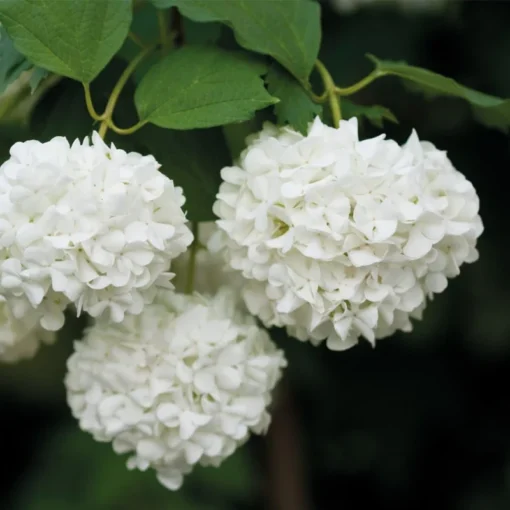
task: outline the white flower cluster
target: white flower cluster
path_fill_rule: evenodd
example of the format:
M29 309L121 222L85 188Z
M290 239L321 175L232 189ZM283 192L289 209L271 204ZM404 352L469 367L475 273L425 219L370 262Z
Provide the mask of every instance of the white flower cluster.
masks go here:
M9 308L4 301L0 301L0 361L7 363L11 363L32 357L36 352L42 343L53 343L55 339L55 334L45 330L38 325L38 316L34 314L25 316L22 320L16 319L12 314Z
M369 6L391 6L400 8L407 11L430 11L437 10L445 6L448 0L330 0L332 7L337 11L341 13L350 13Z
M64 137L57 137L44 144L33 140L15 144L11 149L11 157L0 168L0 295L5 298L18 319L37 309L41 317L41 325L48 330L58 330L63 324L63 311L69 302L75 305L79 313L83 310L96 317L108 310L113 321L120 322L126 313L137 314L154 298L157 286L170 286L169 261L186 250L192 239L182 207L185 201L181 189L174 186L172 181L159 172L155 158L108 147L95 132L91 143L75 141L71 146Z
M97 318L69 359L66 380L68 402L82 429L100 441L111 441L116 453L129 453L128 468L154 469L162 485L176 490L196 463L218 465L253 433L264 433L269 424L268 405L287 360L252 316L260 318L264 325L286 327L290 335L316 344L326 339L331 350L349 349L362 335L371 342L400 330L411 330L410 318L420 316L429 297L446 289L447 279L458 274L461 264L477 259L476 241L483 229L476 192L470 182L455 169L445 154L413 133L404 146L380 136L360 142L356 120L342 121L338 129L327 127L317 117L306 136L291 129L268 125L251 139L237 166L222 169L222 182L214 208L219 221L201 226L192 252L185 252L194 238L182 209L185 200L181 190L159 171L155 158L108 147L96 133L82 143L58 137L46 143L30 141L13 145L10 159L0 167L0 360L9 362L32 356L42 342L51 342L64 321L64 310L69 306ZM195 271L194 287L200 294L185 294L188 270ZM169 281L177 270L176 291Z
M210 244L220 246L229 264L248 280L242 292L248 309L268 326L285 326L292 336L317 343L325 339L332 350L351 348L362 335L371 342L400 330L411 330L410 317L420 315L428 297L445 290L448 278L458 275L461 264L477 260L476 241L483 229L479 213L479 200L471 183L453 167L446 154L427 142L420 142L415 132L403 147L383 136L359 141L356 118L342 122L338 129L325 126L317 117L306 137L290 128L277 128L269 124L250 141L237 166L222 169L223 181L214 208L221 231Z
M237 310L238 296L233 290L224 287L213 297L180 294L168 291L160 291L156 300L137 316L127 316L122 324L99 321L87 331L84 340L76 343L76 350L69 360L66 382L69 404L82 429L90 432L98 441L113 441L113 448L118 453L132 452L128 467L141 469L154 468L161 483L171 489L178 489L184 476L196 463L217 465L247 439L250 432L263 433L271 420L266 410L271 400L271 391L277 382L286 363L282 352L276 349L265 330L257 327L254 318Z

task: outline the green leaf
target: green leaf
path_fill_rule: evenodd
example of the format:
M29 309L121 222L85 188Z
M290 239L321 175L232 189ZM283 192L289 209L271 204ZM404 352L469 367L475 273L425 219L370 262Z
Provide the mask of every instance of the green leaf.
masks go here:
M306 82L311 72L319 51L321 36L319 3L308 0L153 0L154 5L161 8L177 6L183 15L199 22L216 21L223 22L232 28L239 44L246 49L271 56L275 59L301 81Z
M94 441L90 435L82 432L75 421L66 421L39 436L33 461L27 465L16 481L13 497L9 499L9 510L223 510L238 508L261 508L252 502L257 501L257 473L247 452L238 451L219 467L198 467L186 476L184 485L177 491L170 491L158 483L153 468L146 471L130 470L125 466L126 456L115 455L110 444Z
M270 69L266 77L266 81L269 93L281 101L275 105L275 111L279 125L287 123L305 135L309 124L316 116L321 114L322 110L321 105L314 103L308 94L297 80L279 65L273 65Z
M395 123L399 123L397 119L394 115L388 108L378 105L362 105L354 103L343 97L341 103L343 117L347 119L353 117L360 117L365 118L374 125L379 128L383 128L383 121L387 120Z
M369 54L370 59L376 64L376 71L382 75L392 75L411 82L414 90L418 90L428 95L436 95L456 97L466 100L471 105L478 120L488 126L508 132L510 128L510 99L503 99L480 92L462 85L452 79L422 68L408 65L404 62L397 62L380 60Z
M266 110L258 111L252 119L241 123L222 125L222 129L231 156L231 160L236 160L244 149L246 148L246 141L247 137L260 131L263 127L264 123L274 121L272 113L267 108Z
M65 136L71 141L77 138L81 139L91 134L94 128L94 121L88 114L83 97L83 90L80 84L69 80L63 80L45 94L32 113L31 126L35 138L43 142L47 141L56 136Z
M0 5L0 22L4 25L16 48L32 62L50 71L84 82L91 82L105 66L119 49L127 36L132 16L131 0L67 0L56 3L51 0L1 0Z
M36 67L23 56L14 46L4 27L0 25L0 94L2 94L8 86L16 80L25 71L33 69L29 82L31 93L35 92L41 81L48 75L48 71L39 67Z
M135 94L135 102L141 120L150 122L162 127L184 130L189 129L211 127L246 120L253 116L254 112L276 102L265 90L263 81L260 77L266 70L264 65L241 54L203 46L187 46L182 49L174 51L152 67L142 80Z
M0 391L4 393L8 392L17 400L27 401L28 406L32 403L60 405L65 397L65 392L62 382L66 373L66 361L73 352L73 342L82 337L83 330L89 320L85 314L78 318L71 311L67 312L64 326L56 333L57 339L54 345L43 345L33 359L13 364L3 364L0 373Z
M158 483L153 470L144 472L128 470L125 465L125 458L120 457L112 451L111 445L94 441L91 436L81 431L76 423L54 429L37 454L36 462L30 464L20 481L20 488L10 508L14 510L118 510L206 510L208 507L194 501L191 495L185 493L186 489L176 492L170 492Z
M222 463L220 468L214 468L198 466L194 469L192 483L197 489L201 487L211 494L223 495L230 499L240 501L254 498L257 491L257 486L259 482L256 470L248 448L244 447L238 449L233 455L229 457Z
M11 40L8 36L3 26L0 26L0 94L2 94L8 86L12 83L20 76L22 72L31 68L32 64L26 60L24 56L16 50Z
M163 129L148 125L143 128L134 135L137 141L144 146L144 152L151 153L162 166L161 171L173 180L179 186L183 188L186 199L185 209L188 217L191 221L209 221L215 219L212 208L221 180L220 173L222 168L231 164L231 158L221 128L214 128L203 130L176 131Z
M49 75L48 71L44 69L39 67L35 67L31 75L29 81L29 83L31 90L32 95L36 90L41 82L42 81Z
M200 45L213 44L217 42L221 36L222 24L214 22L206 23L198 23L193 21L188 18L183 18L183 31L185 35L186 44L195 45Z

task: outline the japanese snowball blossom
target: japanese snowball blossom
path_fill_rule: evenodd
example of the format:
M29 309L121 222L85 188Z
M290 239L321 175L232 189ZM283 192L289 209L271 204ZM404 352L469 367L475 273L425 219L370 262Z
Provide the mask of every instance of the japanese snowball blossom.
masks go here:
M271 419L266 409L271 401L271 391L276 384L286 363L282 352L276 349L265 330L257 326L253 317L238 311L236 292L224 287L213 297L180 294L169 291L160 291L155 301L138 316L127 316L121 325L100 320L86 332L84 340L75 343L75 352L69 360L66 381L69 404L82 429L91 433L97 441L112 441L116 453L131 453L127 467L141 469L154 468L161 483L171 489L179 488L186 473L197 463L217 465L247 439L250 432L264 433Z
M71 145L64 137L57 137L45 143L33 140L14 144L10 151L11 157L0 168L0 293L11 303L14 315L19 318L35 308L42 314L41 325L48 330L57 330L64 324L62 311L69 302L75 305L79 313L83 310L96 317L108 310L113 321L120 322L126 312L136 314L141 312L145 303L152 301L157 285L170 286L169 261L186 250L192 239L182 207L184 203L183 191L158 170L159 165L154 158L109 147L94 132L91 144L88 138L82 143L77 140Z
M223 252L229 264L247 279L242 293L248 309L268 326L285 326L292 336L317 344L326 338L328 347L337 351L352 347L362 335L372 343L399 330L410 331L410 317L420 317L428 297L445 290L448 278L456 276L462 263L477 260L476 241L483 229L479 214L479 200L471 183L453 167L446 154L427 142L420 142L414 131L404 146L380 136L360 142L356 119L342 121L338 129L325 126L317 117L305 137L288 127L280 128L267 124L259 134L251 138L237 166L222 169L223 181L214 208L221 231L209 243Z
M42 343L53 343L55 339L54 333L46 331L39 326L38 321L39 317L35 314L26 316L22 319L16 319L5 302L0 300L0 361L10 363L33 357L36 352Z

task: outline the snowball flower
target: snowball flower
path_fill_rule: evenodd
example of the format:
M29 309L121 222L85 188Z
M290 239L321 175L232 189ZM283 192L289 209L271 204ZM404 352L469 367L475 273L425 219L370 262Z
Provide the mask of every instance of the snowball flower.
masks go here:
M222 169L222 182L214 208L221 231L210 242L222 251L231 267L241 273L249 281L242 289L247 308L268 326L285 326L292 336L318 344L325 338L330 349L340 350L352 347L362 335L371 342L400 330L410 331L410 317L420 316L427 298L446 289L448 278L458 275L461 264L477 260L476 240L483 230L476 193L471 183L453 167L446 154L427 142L420 142L415 131L403 147L383 136L359 141L356 119L342 121L338 129L325 126L317 117L306 137L288 127L280 128L267 124L259 134L251 138L237 166Z
M179 488L186 473L197 463L217 465L247 439L250 432L262 433L267 429L270 419L267 408L271 401L271 391L279 380L285 361L282 353L275 348L265 330L258 327L252 317L238 311L235 291L223 287L213 298L162 291L151 305L147 305L139 316L127 316L122 324L99 321L87 331L84 340L75 344L75 352L68 361L67 390L69 404L82 429L91 433L97 441L113 441L113 448L118 453L131 452L128 467L141 469L154 468L161 483L171 489Z
M0 300L0 362L12 363L25 359L33 357L42 343L53 343L55 340L55 334L46 331L38 325L38 321L39 317L35 314L25 316L23 319L16 319L5 302Z
M171 260L186 250L192 239L182 207L184 203L183 191L158 170L159 165L154 158L109 147L94 132L91 144L87 138L82 144L77 140L71 145L64 137L57 137L46 143L31 140L13 145L10 158L0 168L0 294L14 302L13 313L19 318L30 308L43 310L41 323L46 329L57 330L63 323L62 309L70 302L75 304L78 311L84 310L95 317L108 310L113 321L120 322L126 313L140 313L145 303L153 299L156 285L170 285L169 265ZM57 293L59 306L47 306L43 303L53 293Z

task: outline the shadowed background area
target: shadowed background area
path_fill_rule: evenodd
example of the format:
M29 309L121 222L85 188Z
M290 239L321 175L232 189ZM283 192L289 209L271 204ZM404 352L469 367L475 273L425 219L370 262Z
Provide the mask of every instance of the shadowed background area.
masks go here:
M178 493L170 493L158 484L152 473L127 472L124 459L114 454L109 444L99 444L78 429L66 406L63 380L66 360L83 321L69 319L56 345L44 348L34 360L0 368L0 432L5 470L0 482L0 508L11 510L186 510L224 509L325 510L391 509L506 510L510 507L510 419L508 395L510 364L510 292L507 267L509 208L505 174L510 171L510 142L507 134L478 126L465 103L451 99L422 100L392 78L384 78L356 96L360 103L385 105L393 111L401 124L384 126L389 136L403 142L414 126L421 137L448 151L453 164L473 182L480 196L485 230L479 243L480 261L464 267L459 277L431 303L412 334L401 334L380 342L374 350L366 342L346 352L335 353L286 338L278 331L273 335L288 354L287 384L270 442L255 438L219 468L197 469ZM372 65L364 56L367 51L385 59L402 60L451 76L467 86L502 97L510 97L510 2L474 1L448 4L443 12L403 12L391 7L369 7L349 15L340 15L324 2L322 59L339 85L349 85L368 73ZM0 127L0 157L19 134L9 125ZM363 134L371 137L380 131L363 123ZM76 101L81 101L81 87L75 87ZM68 116L66 126L72 131L73 116Z

